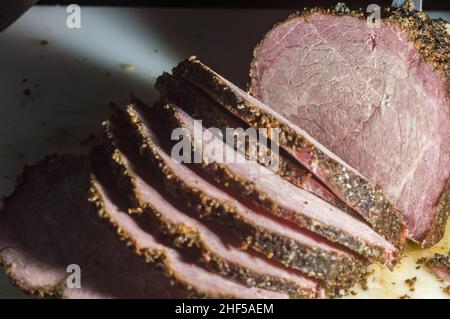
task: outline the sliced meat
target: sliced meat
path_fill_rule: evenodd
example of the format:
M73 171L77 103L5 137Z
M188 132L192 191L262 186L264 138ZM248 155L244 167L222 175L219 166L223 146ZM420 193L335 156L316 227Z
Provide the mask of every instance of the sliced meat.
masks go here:
M324 280L328 288L335 289L344 289L352 286L359 277L363 267L363 263L341 248L316 236L268 215L246 207L224 192L191 170L172 159L164 150L146 118L132 106L128 106L124 112L118 113L112 119L112 123L131 135L130 141L138 147L149 168L158 172L167 192L184 202L202 218L208 219L230 228L246 247L250 247L283 264L298 270L311 277ZM157 127L161 120L157 118L152 118L153 127Z
M428 259L426 263L427 265L439 279L444 280L450 280L450 262L449 257L445 256L441 254L434 254L436 255L432 258Z
M245 252L233 245L236 241L232 233L224 231L200 221L192 216L191 212L181 203L172 198L169 201L161 189L152 173L147 170L138 169L142 166L142 160L127 143L126 137L121 136L110 123L105 122L105 148L111 168L111 174L118 183L121 193L134 197L132 203L140 203L141 213L133 217L164 236L171 245L190 255L203 266L212 272L251 287L258 287L288 293L293 298L309 298L324 297L324 292L315 281L307 278L299 273L274 264L268 260L251 252Z
M355 251L372 261L377 261L390 266L394 264L399 252L392 244L374 231L365 223L347 214L323 200L302 189L295 187L271 171L255 162L248 161L243 156L232 149L210 131L205 129L185 112L176 106L172 104L164 107L167 116L173 123L173 129L180 127L187 133L183 137L191 141L193 151L199 151L199 158L203 160L201 167L221 186L229 189L241 197L248 198L268 212L294 223L301 227ZM231 155L232 160L228 162L226 157Z
M144 262L119 241L113 231L97 218L95 209L88 200L91 170L85 157L73 155L60 155L51 157L26 169L19 179L15 192L6 199L4 207L0 213L0 262L14 284L29 293L43 297L48 296L67 298L180 298L186 296L186 292L170 285L170 281ZM71 273L66 272L68 265L77 264L81 271L81 288L68 288L67 281L74 283L69 277Z
M289 295L256 288L247 287L225 279L223 277L213 274L194 264L185 260L181 254L163 244L154 236L150 233L144 230L141 225L134 220L127 212L120 209L113 201L107 189L93 176L91 191L91 200L97 208L99 215L113 225L120 239L125 242L126 246L132 247L136 253L142 257L142 261L152 264L174 282L185 290L190 291L193 296L198 297L231 298L244 298L249 299L260 298L283 299ZM96 173L100 170L94 169Z
M411 237L426 247L430 247L442 238L450 209L450 130L449 87L450 37L443 20L432 20L423 12L417 13L393 10L382 12L379 28L369 28L363 12L352 12L343 15L320 9L308 9L275 26L264 38L254 51L254 58L251 68L251 93L275 111L305 131L343 160L380 186L404 214Z
M174 78L183 78L196 85L212 97L228 110L255 128L269 128L268 137L279 134L279 143L283 148L325 184L331 191L368 221L377 232L381 234L398 248L402 249L406 236L406 228L402 219L402 215L382 189L332 153L303 130L279 114L246 93L204 65L193 56L187 60L180 63L173 71Z

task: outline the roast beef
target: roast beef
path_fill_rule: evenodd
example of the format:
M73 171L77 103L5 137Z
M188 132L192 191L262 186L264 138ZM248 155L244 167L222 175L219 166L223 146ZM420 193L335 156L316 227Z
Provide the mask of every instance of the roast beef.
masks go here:
M109 165L110 175L114 177L121 194L129 194L129 197L133 197L131 203L139 203L139 214L135 214L133 218L148 226L150 230L161 234L172 246L177 248L207 269L214 273L249 286L254 286L276 291L287 292L291 296L297 298L307 298L324 297L324 292L316 281L306 278L299 273L278 265L254 253L241 251L236 244L232 232L224 231L213 225L200 221L180 202L164 193L151 171L140 169L142 160L126 140L121 132L113 127L110 123L106 121L104 147Z
M237 298L269 298L273 299L288 298L287 294L279 293L257 288L252 288L227 280L220 276L213 274L194 264L184 259L183 255L165 245L156 237L148 232L125 211L124 211L116 204L111 196L114 196L114 191L110 193L106 187L99 180L103 179L102 173L104 166L101 168L95 165L94 172L95 176L92 176L90 201L94 203L98 210L98 214L112 225L123 243L124 247L129 246L140 256L142 261L148 263L148 267L156 267L160 272L161 276L165 275L176 285L188 292L191 297ZM108 177L103 180L108 181Z
M332 193L317 179L308 171L304 167L300 165L282 150L278 150L279 155L269 147L270 140L265 143L260 142L261 136L250 134L245 135L249 128L247 124L220 106L216 101L200 90L183 79L175 79L169 73L165 73L157 79L155 86L159 92L162 100L180 105L195 118L202 121L202 125L207 128L212 128L219 129L224 139L226 139L228 128L234 129L235 136L233 145L236 150L245 154L247 158L253 158L260 164L269 168L291 183L299 187L309 191L326 200L338 207L348 212L353 213L339 198ZM253 156L257 151L257 157ZM141 103L139 100L134 102Z
M95 209L88 200L91 172L86 158L73 155L52 156L41 162L26 169L19 179L15 192L5 200L5 205L0 214L0 261L14 284L27 292L41 296L49 296L67 298L178 298L186 296L186 292L170 285L169 280L137 257L124 245L118 241L113 231L97 218ZM69 288L66 282L74 283L69 277L71 273L66 272L68 265L77 264L81 271L81 288Z
M450 140L449 85L450 38L444 21L431 19L423 12L415 13L404 10L384 10L378 27L366 22L365 13L355 11L344 14L322 9L308 9L290 17L272 29L255 49L250 73L251 77L250 90L252 94L288 120L300 127L350 165L382 187L386 193L403 212L412 238L421 243L423 247L430 247L442 238L449 212Z
M363 268L363 263L345 250L313 234L302 230L274 217L245 206L184 165L177 162L166 153L152 128L157 126L162 120L156 117L146 118L130 104L117 118L112 117L112 123L119 126L123 124L125 130L130 133L130 142L139 147L149 169L159 172L165 188L172 196L181 200L202 218L210 220L229 228L241 241L244 248L249 247L266 255L267 257L298 270L311 277L323 280L327 287L334 290L344 289L352 286L359 277Z
M246 160L242 154L236 152L211 132L199 127L199 134L195 134L195 126L194 119L175 105L165 105L166 115L173 123L173 128L180 127L186 131L185 138L190 139L192 144L192 149L200 151L199 157L203 159L202 166L219 185L230 190L239 197L248 198L268 212L294 223L331 241L347 247L362 255L372 261L377 261L392 266L398 254L394 246L374 231L365 223L345 213L323 200L300 188L295 187L271 171L255 162ZM226 160L231 157L231 161Z

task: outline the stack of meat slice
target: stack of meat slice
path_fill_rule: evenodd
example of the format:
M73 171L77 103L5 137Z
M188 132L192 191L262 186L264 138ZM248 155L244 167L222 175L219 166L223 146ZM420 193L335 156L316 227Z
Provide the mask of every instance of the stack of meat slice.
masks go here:
M92 152L89 159L69 155L51 158L27 170L16 191L6 202L0 216L0 257L13 280L27 291L67 297L198 297L269 298L314 298L343 294L364 276L366 266L373 261L393 267L401 254L405 238L405 228L399 212L380 188L327 150L301 130L209 69L193 57L177 65L172 75L165 74L156 81L162 99L153 106L147 106L135 98L132 104L115 110L110 120L104 123L104 139ZM223 140L227 128L246 130L251 126L271 129L240 144L236 138L231 144ZM81 267L82 289L68 288L66 268L72 262ZM179 145L174 139L177 132L183 132L182 163L175 155ZM282 147L279 153L261 143L261 137ZM264 154L254 161L247 144ZM196 129L197 119L204 119L205 126ZM223 161L225 154L231 155L232 161ZM273 132L281 132L278 140ZM16 232L19 227L28 231Z

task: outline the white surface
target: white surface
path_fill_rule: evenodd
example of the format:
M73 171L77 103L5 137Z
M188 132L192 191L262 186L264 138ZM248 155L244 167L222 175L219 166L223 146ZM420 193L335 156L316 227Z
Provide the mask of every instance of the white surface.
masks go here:
M290 11L246 10L198 10L176 9L82 8L82 28L78 30L67 29L65 21L67 16L63 7L34 7L12 27L0 35L0 196L8 195L12 191L15 178L25 164L40 159L52 152L85 152L87 148L79 143L91 134L100 132L100 123L109 117L108 105L110 101L120 104L127 103L130 91L150 103L156 98L152 87L156 77L164 71L168 71L181 59L194 54L229 79L244 87L247 81L248 68L253 48L260 38L271 26L291 13ZM414 276L411 271L416 273L411 261L415 261L417 253L411 253L393 275L385 269L375 278L378 285L369 291L361 293L360 297L399 297L408 291L401 282ZM444 297L440 288L441 284L422 268L416 291L418 297ZM2 272L0 278L0 298L23 297L22 293L9 285ZM123 69L122 64L134 64L134 71L130 73ZM23 94L23 89L31 89L31 98ZM48 46L38 45L43 38L49 42ZM400 282L393 288L391 283L394 279ZM450 249L447 243L443 250ZM21 82L24 78L29 80L25 83Z

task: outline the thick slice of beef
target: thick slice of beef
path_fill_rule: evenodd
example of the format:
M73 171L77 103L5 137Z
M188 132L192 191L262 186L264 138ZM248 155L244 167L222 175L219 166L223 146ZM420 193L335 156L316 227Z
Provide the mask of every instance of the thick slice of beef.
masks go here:
M386 193L403 212L412 238L421 243L423 247L430 247L442 238L450 209L450 113L449 108L450 68L450 37L444 21L431 19L423 12L417 13L396 10L382 11L382 17L377 28L370 28L363 12L351 12L343 15L321 9L310 9L292 16L272 29L255 49L251 72L251 93L275 111L303 129L350 165L381 186Z
M163 235L166 240L173 246L181 250L205 268L224 277L241 283L251 287L258 287L276 291L287 292L292 298L309 298L324 297L324 292L317 282L305 277L299 273L278 265L254 253L240 250L232 233L224 231L197 219L192 214L184 205L173 198L168 199L155 179L154 175L151 171L140 169L142 160L129 145L126 140L110 123L106 121L104 147L110 167L110 171L122 194L128 194L133 198L131 203L139 203L140 211L133 218L138 219L155 231Z
M93 177L91 184L91 195L90 200L94 203L98 210L99 215L106 220L114 227L124 246L131 247L137 255L141 256L142 260L154 266L163 274L170 278L174 284L189 292L193 297L236 298L244 298L249 299L259 298L282 299L288 298L287 294L280 293L258 288L248 287L223 278L223 277L211 273L185 259L182 255L175 250L168 247L162 243L154 236L148 232L125 211L121 210L110 196L112 195L108 191L96 177ZM99 171L94 168L95 173Z
M345 289L353 285L360 276L364 263L345 250L333 244L274 217L244 206L228 194L222 191L190 169L171 158L164 150L155 133L145 117L132 106L128 106L117 118L112 117L112 122L118 126L123 125L123 129L130 134L130 142L139 147L142 155L146 160L149 169L159 172L165 188L172 196L181 200L201 217L225 226L232 230L241 241L244 248L249 247L264 254L269 258L300 271L309 276L322 280L331 289ZM154 128L160 123L161 119L155 117L150 119Z
M268 138L275 134L279 134L279 141L280 145L324 183L330 190L371 224L373 228L400 249L404 246L406 235L406 227L403 221L401 212L392 202L379 186L368 179L327 149L303 130L261 102L240 89L204 65L196 57L192 57L182 62L173 70L173 75L177 78L183 78L198 86L231 112L245 121L251 126L257 128L269 128Z
M199 150L199 157L202 161L200 166L223 188L229 189L239 197L247 198L267 211L329 240L353 250L370 260L393 266L398 256L398 250L390 243L380 235L374 231L365 223L347 214L323 200L306 191L292 185L273 172L255 162L247 161L242 154L236 152L211 132L201 127L197 128L194 119L178 107L172 104L164 106L166 117L172 121L173 129L180 127L186 131L184 138L189 139L194 152Z
M0 261L14 284L29 293L41 296L71 298L177 298L186 296L186 292L170 285L169 280L146 264L119 241L113 231L96 217L96 211L88 200L91 171L86 157L72 155L59 155L50 157L26 169L19 179L15 192L6 199L4 207L0 213ZM80 266L81 273L81 288L69 288L66 281L73 282L69 277L71 273L66 272L67 267L73 264Z

